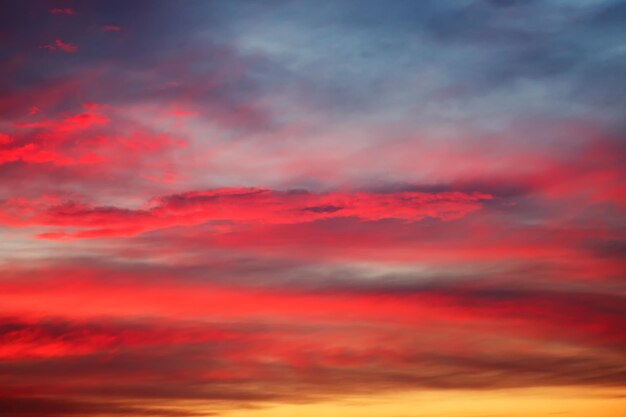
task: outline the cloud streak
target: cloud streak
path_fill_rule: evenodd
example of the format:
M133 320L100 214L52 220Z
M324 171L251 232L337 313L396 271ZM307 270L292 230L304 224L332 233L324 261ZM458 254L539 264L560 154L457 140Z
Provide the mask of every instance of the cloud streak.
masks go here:
M478 193L467 194L458 192L438 193L407 192L392 194L352 193L336 193L314 194L301 190L283 192L256 188L242 189L234 188L177 194L155 198L148 208L136 210L113 207L97 207L71 202L46 205L45 200L30 201L17 199L5 202L3 212L4 224L10 226L42 225L79 228L84 229L73 233L53 232L39 235L44 238L73 238L131 236L155 230L177 226L191 226L211 222L221 222L234 225L247 225L296 224L336 218L353 218L365 221L375 221L383 219L397 219L408 222L419 221L427 217L447 221L460 218L480 208L481 202L491 199L490 195ZM105 223L106 229L98 228Z

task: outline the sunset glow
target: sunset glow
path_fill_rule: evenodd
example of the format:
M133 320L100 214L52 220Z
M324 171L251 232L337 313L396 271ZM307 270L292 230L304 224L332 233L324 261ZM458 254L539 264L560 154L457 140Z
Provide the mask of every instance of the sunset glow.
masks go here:
M394 0L136 0L0 1L0 417L530 417L626 417L626 2L619 0Z

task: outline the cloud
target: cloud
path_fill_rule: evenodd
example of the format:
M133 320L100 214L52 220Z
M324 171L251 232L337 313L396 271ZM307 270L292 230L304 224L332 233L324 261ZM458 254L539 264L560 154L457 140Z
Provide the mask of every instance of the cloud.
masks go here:
M44 116L16 121L8 128L0 147L0 169L4 180L0 187L6 197L14 187L25 189L28 182L29 195L34 196L38 190L46 194L55 194L50 190L77 183L80 187L99 187L115 176L129 182L148 183L147 177L159 178L165 175L176 177L175 167L163 159L167 153L183 148L186 142L166 134L155 132L137 123L124 120L108 106L84 104L82 112L66 114L58 118L44 118ZM141 170L143 177L136 175Z
M54 232L43 234L45 238L74 238L128 236L175 226L189 226L218 221L246 225L291 224L304 223L336 218L354 218L364 221L376 221L384 219L397 219L410 222L431 218L447 221L458 219L480 208L483 201L491 200L492 196L486 194L453 192L439 193L406 192L393 194L355 193L339 193L313 194L301 191L280 191L252 188L246 189L232 188L176 194L155 198L149 208L138 210L104 206L100 207L68 202L45 208L38 213L33 213L35 206L25 201L6 201L2 211L5 225L39 225L77 227L85 230L72 233ZM105 223L107 228L98 228Z
M66 43L58 39L52 44L49 44L40 46L40 48L49 50L51 52L55 52L60 51L66 53L70 53L70 54L78 52L78 47L71 43Z
M203 326L184 324L161 323L157 327L155 323L133 322L123 322L118 323L102 322L69 321L61 319L46 319L38 321L28 321L18 318L5 317L0 320L0 338L3 342L0 351L0 358L5 361L22 361L69 356L73 357L94 354L109 354L130 349L138 349L148 346L161 346L202 343L229 343L233 341L244 342L246 335L226 326Z
M197 320L207 316L217 321L241 320L253 322L259 319L282 322L284 318L324 323L334 322L395 323L399 325L436 326L441 322L453 329L454 323L498 328L498 335L513 333L523 337L557 339L593 346L623 347L626 335L619 326L624 313L622 296L609 294L592 294L570 290L506 287L473 280L438 284L434 280L404 286L380 280L338 280L318 285L308 284L295 285L280 281L260 287L252 280L236 282L235 277L243 272L235 266L224 263L198 269L189 277L189 270L173 268L162 270L153 268L115 269L108 267L93 268L70 263L61 269L48 266L42 270L13 270L14 277L3 283L5 311L23 312L28 315L67 315L65 308L72 304L71 314L78 318L105 316L112 317L156 317ZM269 280L259 272L257 280ZM91 299L89 304L80 303L80 299ZM142 327L137 327L136 334L143 333ZM118 331L121 336L125 331L122 326ZM270 276L275 275L271 270L266 273Z
M70 15L68 16L74 15L77 13L74 9L70 8L54 8L49 10L49 13L56 15Z
M183 285L176 279L155 286L155 280L132 281L127 277L108 275L108 282L91 273L87 280L62 275L36 278L37 286L17 278L12 285L3 284L3 293L17 295L17 300L4 297L3 305L10 310L17 306L23 314L36 318L3 317L0 327L4 354L0 366L0 375L15 375L12 388L18 392L26 386L31 397L40 395L66 401L76 398L93 398L105 415L116 413L116 407L109 410L106 404L129 406L125 415L143 415L145 408L188 410L187 401L199 401L216 414L251 403L315 401L349 394L365 394L425 389L494 389L534 386L540 380L543 386L622 386L626 370L623 366L624 333L620 331L624 305L622 297L577 295L569 293L453 288L425 289L402 293L349 291L301 292ZM88 378L93 384L75 383ZM79 277L86 271L72 270ZM37 303L24 302L24 295Z
M113 402L99 401L91 401L79 400L68 398L57 398L25 396L17 396L13 397L0 397L0 412L17 417L26 417L35 415L42 416L59 417L77 415L112 416L122 415L129 416L142 416L187 417L206 415L206 413L198 414L191 411L163 408L157 408L141 406L130 404L126 405Z
M0 72L0 377L0 414L10 416L199 416L254 412L270 406L285 414L293 404L336 406L358 397L377 400L393 393L418 397L463 391L476 404L483 392L510 406L519 400L512 387L544 397L557 387L568 387L580 397L621 393L626 385L624 273L626 182L623 109L624 1L610 0L569 2L500 0L456 2L446 0L410 2L349 1L235 2L81 2L80 10L53 3L7 2L0 17L0 39L6 46Z

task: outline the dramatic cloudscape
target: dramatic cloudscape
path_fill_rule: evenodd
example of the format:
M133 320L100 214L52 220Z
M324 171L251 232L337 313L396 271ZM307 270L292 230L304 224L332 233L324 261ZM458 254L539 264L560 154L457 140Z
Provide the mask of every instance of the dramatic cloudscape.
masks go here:
M0 417L476 417L626 417L626 2L619 0L135 0L0 0Z

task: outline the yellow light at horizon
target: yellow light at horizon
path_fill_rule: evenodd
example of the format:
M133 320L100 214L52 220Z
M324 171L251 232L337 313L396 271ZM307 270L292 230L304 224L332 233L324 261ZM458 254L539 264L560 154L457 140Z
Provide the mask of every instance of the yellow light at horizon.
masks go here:
M225 412L218 414L227 417L488 417L552 417L561 415L569 417L626 417L626 389L576 387L578 388L535 388L476 391L425 391L396 394L384 394L367 397L352 397L337 401L303 404L274 404L260 408Z

